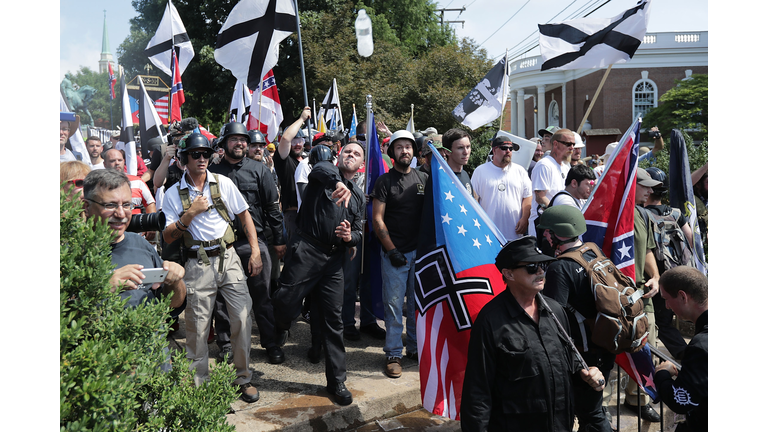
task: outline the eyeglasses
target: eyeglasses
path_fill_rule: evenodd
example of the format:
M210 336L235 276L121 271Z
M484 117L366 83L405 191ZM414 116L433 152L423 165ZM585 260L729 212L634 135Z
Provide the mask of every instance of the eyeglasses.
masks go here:
M504 145L500 146L497 146L497 148L503 151L515 151L519 150L519 145L515 144L511 145L513 146L508 146Z
M70 180L66 183L74 185L77 188L82 188L84 183L84 180L82 179L72 179L74 180Z
M197 152L192 152L188 153L188 155L190 158L195 160L200 158L201 157L205 157L207 158L209 153L208 152L204 152L196 151Z
M549 264L549 262L539 262L537 263L530 263L528 264L515 267L513 269L521 268L525 268L528 274L536 274L539 268L545 272Z
M559 142L564 145L568 147L572 147L575 146L576 143L574 142L566 142L558 140L554 140L558 142Z
M114 203L103 203L90 199L85 199L99 205L103 207L108 210L115 211L118 207L122 207L124 211L128 212L133 210L134 206L133 202L128 202L120 204Z
M250 140L246 138L242 137L229 137L227 140L227 142L232 143L246 143L246 144L250 142Z

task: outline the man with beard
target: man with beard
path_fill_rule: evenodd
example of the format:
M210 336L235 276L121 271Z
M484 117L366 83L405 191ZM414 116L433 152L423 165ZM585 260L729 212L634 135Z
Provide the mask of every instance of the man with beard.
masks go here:
M279 341L284 343L293 320L300 314L302 300L309 295L312 303L312 323L320 323L322 344L325 349L325 361L326 389L340 405L352 404L352 394L345 386L346 376L346 359L343 337L342 308L344 291L343 264L346 248L356 246L362 238L362 224L365 207L365 199L362 191L352 180L364 159L364 150L358 143L349 143L344 148L339 168L335 166L328 160L319 160L313 167L310 173L304 201L297 218L297 228L286 253L284 268L280 276L278 290L272 295ZM319 147L312 151L323 149Z
M251 372L248 368L251 342L251 301L243 274L256 277L262 270L263 264L257 235L247 203L232 181L226 176L214 174L207 170L213 151L206 137L198 133L193 133L179 141L179 157L187 169L180 182L166 191L162 208L166 216L166 227L162 235L168 243L178 240L183 241L182 253L185 259L185 279L188 289L186 315L187 356L191 361L195 385L199 386L208 379L208 346L207 341L216 293L223 291L232 330L233 360L236 371L236 383L244 401L251 404L259 399L258 389L251 385ZM242 225L251 250L247 264L243 264L231 246L235 239L232 220L235 214Z
M534 193L531 212L528 221L528 234L536 236L535 221L549 204L554 195L565 188L565 180L571 167L570 163L573 147L577 144L573 132L567 129L559 129L551 137L552 147L550 154L542 158L535 166L530 177Z
M98 136L91 136L86 139L86 148L90 159L91 169L93 170L100 169L104 169L104 162L101 156L103 150L103 146Z
M116 268L109 280L113 292L118 291L121 299L127 300L126 307L135 307L144 301L151 301L164 295L173 294L170 307L175 308L181 306L186 296L186 286L183 279L185 271L179 264L169 261L162 261L156 250L143 238L138 233L126 232L131 216L131 211L133 207L131 190L128 177L122 171L109 169L90 171L83 181L83 205L85 217L94 217L107 222L114 235L111 245L111 259ZM141 269L162 268L168 272L160 290L159 283L151 286L143 284L144 275Z
M211 172L230 178L248 203L248 209L258 236L258 243L264 269L257 275L247 277L247 283L252 302L252 308L259 331L261 345L266 351L270 364L281 364L285 358L282 349L277 345L275 337L274 318L270 290L272 263L268 248L270 238L276 251L277 259L282 258L286 249L282 231L282 214L280 213L278 192L271 173L263 163L255 161L246 157L251 138L245 126L238 122L231 122L224 126L219 145L225 153L219 163L210 167ZM215 323L218 343L222 353L231 355L230 330L228 315L223 295L220 291L216 298ZM236 222L236 238L233 248L244 263L252 253L243 225Z
M526 234L528 217L531 210L532 193L531 182L524 168L511 162L512 152L519 150L519 145L512 143L510 139L500 135L492 141L492 160L481 165L474 171L471 180L479 203L498 227L507 240L515 240Z
M373 228L382 246L381 260L382 274L382 290L385 313L386 336L384 350L386 356L385 373L389 378L399 378L402 373L403 342L402 338L404 297L408 297L406 312L406 357L416 360L418 356L416 338L414 290L416 249L418 244L419 230L425 194L425 187L429 178L428 174L410 167L414 154L415 140L412 134L404 129L393 134L387 152L393 162L393 169L379 177L374 185L372 207Z
M279 181L280 191L280 200L289 241L296 228L296 217L298 209L298 203L294 175L299 162L303 159L301 155L304 147L303 133L298 137L301 127L311 115L310 107L305 107L299 119L285 129L275 153L274 164Z

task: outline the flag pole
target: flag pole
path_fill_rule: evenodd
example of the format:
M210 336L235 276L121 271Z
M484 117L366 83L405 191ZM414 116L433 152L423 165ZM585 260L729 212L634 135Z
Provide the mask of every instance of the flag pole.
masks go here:
M370 122L372 118L372 97L370 94L366 96L366 101L365 105L366 111L366 149L365 153L366 157L364 173L364 188L365 186L364 194L367 195L368 191L368 184L370 165L370 148L371 144L370 139L371 135L370 128L376 126ZM365 240L366 236L362 235L360 243L361 263L360 274L363 274L365 267L362 263L364 263ZM367 223L367 210L365 210L363 218L363 226L365 230ZM354 110L354 103L353 105L353 112Z
M260 89L258 107L258 114L259 112L257 119L257 130L261 131L260 130L261 124L260 118L263 92L263 76L260 83Z
M606 80L608 75L612 68L612 63L606 70L602 79L590 104L578 128L576 133L580 134L585 123L597 99Z
M301 34L301 29L299 13L298 6L298 0L293 1L294 4L296 19L298 42L301 71L303 90L303 94L304 98L305 106L309 106L308 99L307 90L303 52ZM311 132L309 119L306 120L306 125L308 133L310 145L311 146L313 138Z
M501 131L503 127L503 116L508 95L508 90L509 84L507 79L503 89L502 90L501 111L500 118L499 131ZM508 48L505 52L505 74L508 75ZM510 132L511 130L511 124L510 126Z

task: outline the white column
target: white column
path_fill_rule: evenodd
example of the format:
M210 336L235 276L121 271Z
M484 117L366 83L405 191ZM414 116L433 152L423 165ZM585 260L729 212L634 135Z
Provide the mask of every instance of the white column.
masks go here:
M542 85L537 86L537 90L538 120L538 124L537 128L540 129L546 128L548 126L547 121L547 109L545 95L545 87L546 86ZM534 135L536 135L538 131L534 130Z
M510 96L510 110L509 114L510 122L510 132L514 135L519 135L517 131L518 131L517 122L517 102L512 100ZM509 94L511 95L516 93L516 90L511 90Z
M561 119L561 128L567 128L566 123L566 82L562 83L561 92L561 96L562 101L561 106L562 106Z
M517 126L518 136L524 137L525 133L525 118L524 95L524 89L517 89Z

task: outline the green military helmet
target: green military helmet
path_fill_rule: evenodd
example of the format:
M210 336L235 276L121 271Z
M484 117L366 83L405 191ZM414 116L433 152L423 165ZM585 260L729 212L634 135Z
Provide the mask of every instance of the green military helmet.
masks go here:
M579 209L568 205L558 205L546 209L542 214L539 222L538 229L542 230L549 229L557 236L563 238L575 238L585 233L587 229L584 217Z

